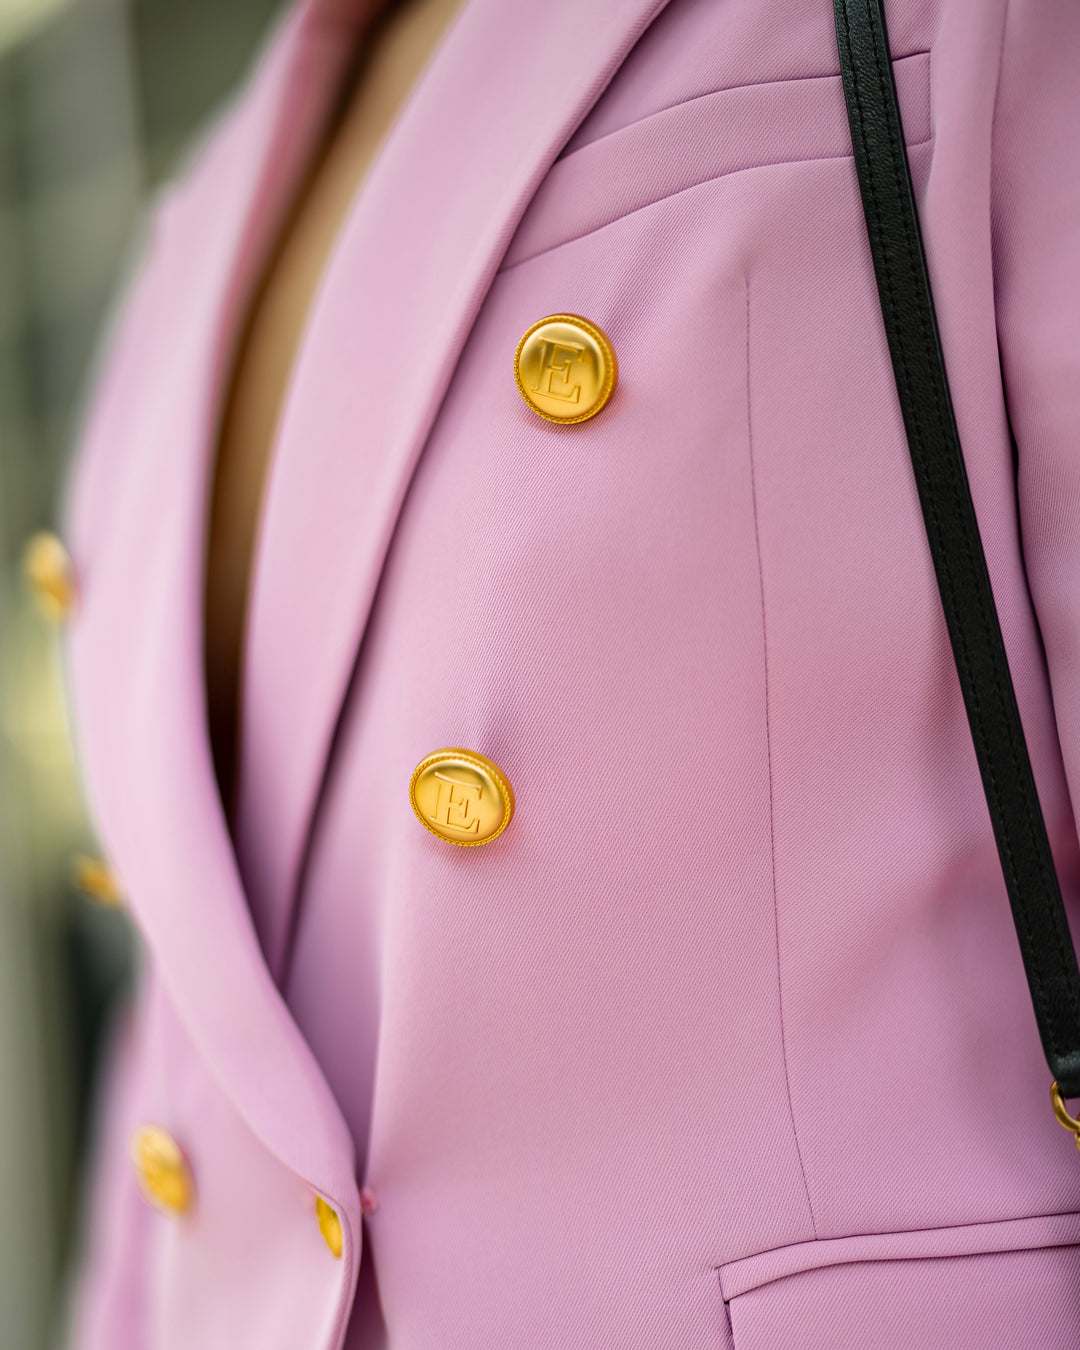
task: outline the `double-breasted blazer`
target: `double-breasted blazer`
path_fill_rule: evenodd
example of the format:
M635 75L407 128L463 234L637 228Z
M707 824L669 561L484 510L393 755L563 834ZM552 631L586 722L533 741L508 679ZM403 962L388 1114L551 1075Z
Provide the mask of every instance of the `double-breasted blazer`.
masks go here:
M222 809L208 746L202 633L207 499L220 414L245 314L349 67L363 5L309 0L286 13L246 84L154 207L141 268L111 335L74 457L60 527L77 588L65 639L73 716L89 802L146 953L137 1000L111 1056L73 1335L80 1350L847 1350L1003 1346L1063 1350L1080 1340L1080 1158L1050 1112L1048 1083L926 539L887 348L849 140L831 0L468 0L398 118L340 232L305 329L274 447L246 631L235 829ZM1080 126L1080 7L1045 0L887 0L893 67L961 442L1040 796L1070 916L1080 909ZM597 325L618 357L615 393L597 416L562 425L537 415L513 379L518 340L542 317L565 312ZM416 765L445 746L488 757L514 791L511 823L484 847L456 847L418 821L408 791Z

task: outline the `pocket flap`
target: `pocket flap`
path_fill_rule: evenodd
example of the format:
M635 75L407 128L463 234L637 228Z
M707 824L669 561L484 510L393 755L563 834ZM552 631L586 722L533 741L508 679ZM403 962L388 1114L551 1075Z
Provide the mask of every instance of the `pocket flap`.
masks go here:
M759 1287L804 1271L858 1263L921 1259L995 1253L1080 1244L1080 1213L1067 1213L1002 1221L893 1233L854 1236L789 1245L731 1262L717 1268L724 1300L730 1300ZM1080 1344L1080 1322L1076 1341Z
M1078 1230L1078 1216L1070 1215L1054 1220L1027 1220L1014 1224L976 1226L1012 1230L1010 1241L1031 1241L1027 1248L932 1256L924 1249L918 1259L870 1257L778 1277L730 1300L728 1308L734 1350L894 1350L1074 1350L1080 1342L1080 1246L1066 1245ZM1023 1224L1033 1225L1025 1239Z

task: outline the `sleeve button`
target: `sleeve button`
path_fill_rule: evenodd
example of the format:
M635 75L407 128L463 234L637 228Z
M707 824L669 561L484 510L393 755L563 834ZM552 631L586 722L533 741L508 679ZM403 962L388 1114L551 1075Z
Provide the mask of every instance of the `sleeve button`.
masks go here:
M64 546L55 534L43 531L33 535L26 545L23 556L23 570L37 605L46 616L55 621L67 618L75 607L76 591L71 560Z
M187 1162L176 1140L162 1128L152 1125L143 1125L133 1136L130 1147L131 1156L137 1180L144 1195L151 1204L166 1213L178 1217L188 1213L193 1206L195 1190L193 1178Z
M123 904L123 890L115 874L103 860L85 855L77 855L72 861L72 880L76 890L89 899L104 907L117 908Z

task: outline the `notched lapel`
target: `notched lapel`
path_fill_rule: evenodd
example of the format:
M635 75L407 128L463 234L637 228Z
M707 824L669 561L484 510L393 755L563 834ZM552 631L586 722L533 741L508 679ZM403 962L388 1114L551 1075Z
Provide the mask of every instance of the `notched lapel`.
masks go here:
M323 1076L281 997L263 956L279 961L298 870L333 731L398 512L461 349L517 223L550 164L665 0L549 0L541 23L522 0L470 0L393 131L347 223L314 311L279 437L258 562L246 664L237 853L233 850L215 781L207 732L203 664L203 583L210 468L231 358L260 267L312 153L351 52L342 21L357 22L365 7L313 0L293 14L255 85L162 214L150 282L148 343L115 374L87 424L88 470L67 515L76 528L82 604L70 635L70 671L82 756L98 822L160 976L209 1071L268 1150L336 1205L348 1235L341 1299L347 1300L359 1258L360 1220L351 1136ZM274 917L267 932L256 933L251 909ZM109 512L101 525L85 518L92 502Z
M203 666L204 556L209 475L230 360L259 271L304 169L351 49L342 35L310 30L310 14L297 10L286 23L242 102L212 135L189 175L165 202L122 362L107 368L79 450L85 461L67 510L82 601L69 635L69 668L82 760L97 821L155 965L207 1068L266 1147L308 1183L332 1198L353 1238L342 1268L344 1301L358 1259L360 1228L351 1136L319 1069L282 1001L262 959L213 773L206 720Z
M236 840L242 869L256 906L262 944L275 973L284 965L303 854L334 731L396 522L409 483L473 322L519 220L557 154L666 0L549 0L540 10L522 0L471 0L447 35L384 146L346 222L314 307L283 417L266 502L254 582L243 684Z

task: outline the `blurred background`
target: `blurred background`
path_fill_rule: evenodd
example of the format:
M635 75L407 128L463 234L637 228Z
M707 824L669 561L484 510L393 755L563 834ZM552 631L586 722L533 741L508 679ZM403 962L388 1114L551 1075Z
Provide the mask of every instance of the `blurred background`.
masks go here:
M72 881L76 858L96 855L92 823L86 819L69 737L57 632L34 608L21 576L20 560L28 535L56 524L57 502L100 331L137 243L145 200L176 168L189 141L201 133L245 72L282 5L278 0L0 0L0 1350L48 1350L60 1343L72 1243L79 1219L87 1119L102 1042L129 989L137 952L122 910L80 893Z

